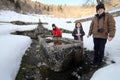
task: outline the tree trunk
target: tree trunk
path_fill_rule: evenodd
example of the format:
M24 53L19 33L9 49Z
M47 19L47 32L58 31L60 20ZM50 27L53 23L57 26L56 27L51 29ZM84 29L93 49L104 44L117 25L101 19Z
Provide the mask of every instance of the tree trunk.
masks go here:
M103 3L105 4L109 4L113 1L111 0L96 0L97 2L97 4Z
M104 3L104 0L97 0L97 4Z

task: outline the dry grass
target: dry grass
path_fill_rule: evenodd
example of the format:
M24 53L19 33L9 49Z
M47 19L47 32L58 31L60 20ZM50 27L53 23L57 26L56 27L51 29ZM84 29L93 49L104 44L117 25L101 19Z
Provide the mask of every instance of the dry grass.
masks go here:
M61 11L59 6L51 5L53 6L51 6L36 2L32 2L31 0L19 0L21 1L20 5L21 3L21 9L23 12L24 13L29 13L27 12L32 13L45 14L54 15L55 17L62 18L80 18L89 16L95 14L96 12L95 6L82 6L84 7L76 6L64 6L60 7L63 9ZM13 10L15 10L17 9L13 6L16 5L12 3L10 4L11 3L7 0L4 0L0 1L0 9L5 8L5 7ZM106 9L106 10L119 4L120 4L120 0L112 0L114 1L110 4L109 5L105 5ZM49 11L48 9L49 6Z
M49 14L51 14L55 16L55 17L62 18L60 17L65 18L77 18L86 17L96 13L96 11L95 6L85 6L87 7L83 6L85 7L75 6L62 6L62 10L63 8L62 12L57 10L56 6L53 7L55 8L51 11L49 11ZM107 5L105 5L106 9L106 10L110 8L119 4L120 4L120 0L113 0L113 2L111 4Z
M84 8L85 7L73 6L64 6L62 11L52 10L54 11L49 12L49 14L54 14L56 18L57 17L71 18L76 18L85 17L86 15L90 15L94 13L95 13L95 11L94 7Z

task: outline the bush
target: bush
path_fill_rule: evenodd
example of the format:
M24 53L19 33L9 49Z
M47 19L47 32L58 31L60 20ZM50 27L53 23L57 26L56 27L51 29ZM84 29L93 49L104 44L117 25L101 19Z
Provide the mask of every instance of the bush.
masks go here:
M21 9L20 3L19 0L17 0L15 3L15 8L17 9Z

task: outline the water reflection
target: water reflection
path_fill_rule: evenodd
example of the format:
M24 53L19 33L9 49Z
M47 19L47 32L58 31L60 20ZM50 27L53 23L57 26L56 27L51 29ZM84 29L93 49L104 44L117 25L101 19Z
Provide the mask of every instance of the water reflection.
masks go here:
M54 41L47 44L51 46L63 45L64 43L60 41Z
M68 42L63 41L59 39L47 38L46 37L46 41L49 46L56 46L61 45L68 44Z

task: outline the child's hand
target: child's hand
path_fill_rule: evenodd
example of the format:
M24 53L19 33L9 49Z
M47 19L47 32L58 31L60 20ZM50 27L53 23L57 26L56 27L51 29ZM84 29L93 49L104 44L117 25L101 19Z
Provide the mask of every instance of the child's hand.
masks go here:
M81 34L76 34L76 36L81 36Z
M91 35L87 35L87 38L91 37L89 36Z
M113 38L112 37L108 37L108 40L111 41L112 41Z

